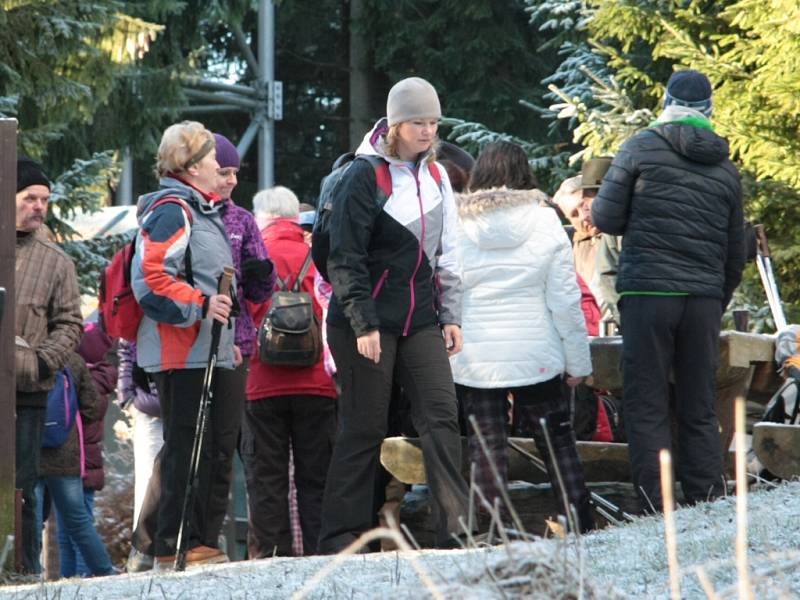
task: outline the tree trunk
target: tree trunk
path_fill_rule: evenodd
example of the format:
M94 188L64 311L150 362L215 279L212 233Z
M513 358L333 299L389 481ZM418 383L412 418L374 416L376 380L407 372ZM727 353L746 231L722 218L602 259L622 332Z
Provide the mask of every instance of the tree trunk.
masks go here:
M349 149L354 151L360 143L361 139L371 126L373 116L370 109L370 85L369 81L370 49L360 30L361 18L364 9L362 0L350 0L349 37L349 68L350 72L349 85L349 105L350 109L349 132Z

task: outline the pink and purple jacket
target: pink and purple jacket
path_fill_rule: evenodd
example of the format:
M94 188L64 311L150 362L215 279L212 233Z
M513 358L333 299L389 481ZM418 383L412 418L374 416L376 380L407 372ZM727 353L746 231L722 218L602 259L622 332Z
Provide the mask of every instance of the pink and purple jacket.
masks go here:
M237 281L237 294L242 310L236 320L235 333L235 343L240 349L243 356L250 357L255 349L255 340L257 329L252 316L246 308L246 301L259 304L269 299L275 284L274 270L266 280L251 279L247 280L242 276L241 267L242 263L250 259L269 259L269 255L253 215L245 209L236 205L232 200L228 199L223 202L221 210L223 223L229 239Z

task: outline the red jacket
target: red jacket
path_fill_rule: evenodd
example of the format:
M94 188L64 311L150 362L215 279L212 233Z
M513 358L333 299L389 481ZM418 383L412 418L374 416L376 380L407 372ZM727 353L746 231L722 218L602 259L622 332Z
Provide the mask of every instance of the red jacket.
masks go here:
M325 371L322 357L313 367L300 368L271 366L260 362L257 349L251 360L246 389L247 400L258 400L271 397L294 395L315 395L336 398L336 391L332 379ZM274 265L276 276L287 283L288 287L292 286L310 249L305 242L303 230L292 219L277 219L262 230L262 236ZM314 292L314 281L316 270L312 262L300 289L309 293L314 299L314 311L322 324L322 308L317 301ZM260 323L270 306L269 302L252 306L252 312L256 323Z
M584 314L588 336L599 336L599 324L601 317L601 312L597 303L590 289L581 276L577 274L577 278L581 292L581 307Z

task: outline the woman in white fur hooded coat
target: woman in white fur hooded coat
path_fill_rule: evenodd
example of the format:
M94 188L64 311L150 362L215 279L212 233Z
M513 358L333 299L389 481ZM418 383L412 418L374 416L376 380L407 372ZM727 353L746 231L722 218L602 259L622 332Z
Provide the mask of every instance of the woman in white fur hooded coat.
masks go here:
M512 393L518 414L529 421L539 453L544 459L560 507L564 506L554 469L557 465L564 483L568 502L577 510L579 528L584 532L595 527L582 465L579 460L569 414L566 386L574 387L592 372L589 345L569 240L555 211L546 205L547 196L535 188L535 182L523 150L518 145L502 142L488 145L478 159L471 176L469 193L458 195L459 230L457 245L463 267L463 352L450 358L458 396L466 417L473 414L490 450L487 458L470 427L470 458L476 465L476 483L491 504L500 494L487 462L492 459L507 482L507 396ZM552 457L539 419L544 419L554 452Z

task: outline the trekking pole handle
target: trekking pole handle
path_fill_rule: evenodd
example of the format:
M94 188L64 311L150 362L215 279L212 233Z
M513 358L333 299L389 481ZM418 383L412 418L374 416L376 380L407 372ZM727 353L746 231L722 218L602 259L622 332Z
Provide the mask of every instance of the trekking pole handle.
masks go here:
M218 289L218 293L222 295L229 295L232 284L233 278L235 274L235 269L231 266L225 266L219 282Z
M754 231L756 236L758 252L761 256L770 257L770 251L766 234L764 228L763 224L758 224L754 226Z

